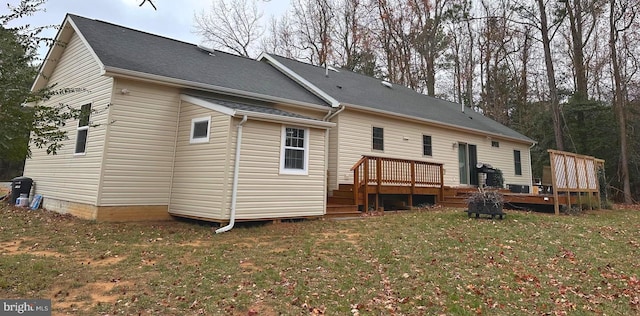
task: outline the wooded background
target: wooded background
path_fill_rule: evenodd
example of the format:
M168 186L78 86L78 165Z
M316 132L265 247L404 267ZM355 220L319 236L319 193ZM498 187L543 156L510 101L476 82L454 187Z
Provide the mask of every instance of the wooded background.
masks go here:
M607 185L612 197L628 204L640 199L640 123L638 119L640 98L640 24L637 14L640 9L637 0L310 0L292 1L288 13L267 20L257 8L257 0L212 0L211 9L194 14L194 25L204 42L214 48L253 58L263 51L322 66L331 65L405 85L422 93L460 103L524 134L539 142L531 149L534 177L541 177L543 165L549 165L547 149L564 150L592 156L606 160ZM5 29L7 22L38 11L45 0L23 0L20 7L10 8L10 14L0 16L0 49L10 53L0 55L0 80L5 88L0 95L0 180L19 175L24 156L28 155L25 131L30 130L54 153L59 141L67 136L56 134L55 127L67 113L63 107L51 113L49 109L25 109L19 101L35 97L27 91L36 69L35 60L39 29L21 28ZM18 77L8 74L25 74Z
M494 0L312 0L292 1L290 10L282 16L266 20L257 8L255 0L215 0L209 10L195 15L196 30L207 43L215 48L252 58L264 51L317 65L337 66L407 86L423 93L463 104L538 141L532 149L533 174L540 178L543 165L549 165L547 148L564 150L605 159L607 180L613 197L629 204L640 197L639 143L640 123L637 118L640 92L640 33L637 0L530 0L526 1Z

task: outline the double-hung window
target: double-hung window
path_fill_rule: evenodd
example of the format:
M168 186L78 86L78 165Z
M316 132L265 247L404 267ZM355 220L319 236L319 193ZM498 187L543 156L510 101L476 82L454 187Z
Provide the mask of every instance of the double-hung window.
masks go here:
M77 129L77 135L76 140L75 149L74 153L80 155L85 154L87 145L88 133L89 128L90 124L91 104L85 104L81 106L79 119Z
M520 150L514 150L514 161L515 175L522 175L522 171L521 154Z
M423 135L423 155L426 156L432 156L432 140L431 136L427 135Z
M384 149L384 129L380 127L373 127L372 130L372 149L374 150L383 151Z
M285 174L293 174L308 175L308 161L309 131L308 129L283 126L282 133L282 142L280 168L280 173Z

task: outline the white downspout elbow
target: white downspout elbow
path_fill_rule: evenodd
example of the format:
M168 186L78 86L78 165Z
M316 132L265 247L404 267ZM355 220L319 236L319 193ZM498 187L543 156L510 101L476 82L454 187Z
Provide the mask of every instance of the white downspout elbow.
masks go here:
M230 214L229 224L216 230L215 233L222 233L230 230L234 227L235 221L236 212L237 190L239 174L241 145L242 141L242 128L244 124L248 119L247 115L244 115L243 118L237 127L236 148L235 154L234 169L233 177L232 196Z
M332 113L331 112L326 115L323 119L323 121L330 121L331 119L339 114L346 109L346 106L344 105L342 105L338 110Z

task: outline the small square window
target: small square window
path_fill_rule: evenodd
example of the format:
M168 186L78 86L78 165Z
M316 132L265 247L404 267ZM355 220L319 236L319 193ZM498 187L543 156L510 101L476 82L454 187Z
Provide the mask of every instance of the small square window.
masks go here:
M431 136L427 135L423 135L423 155L426 156L432 156L432 141Z
M204 143L209 142L210 130L210 122L211 118L209 115L208 117L204 117L192 119L191 128L190 139L190 143Z
M491 141L491 146L495 148L499 148L500 146L499 142L497 141Z
M383 151L384 149L384 129L379 127L373 127L372 130L372 146L373 150L378 150Z

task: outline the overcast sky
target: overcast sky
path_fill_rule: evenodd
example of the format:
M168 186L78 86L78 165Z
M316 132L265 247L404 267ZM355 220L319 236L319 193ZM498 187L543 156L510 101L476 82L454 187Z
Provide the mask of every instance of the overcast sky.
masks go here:
M89 18L101 20L143 31L176 39L196 44L201 42L197 35L193 34L193 18L195 13L211 7L211 0L152 0L158 10L156 11L146 2L142 7L138 7L142 0L47 0L44 6L46 12L38 12L34 16L21 19L20 24L29 24L33 26L52 25L59 25L63 20L66 13L71 13ZM272 14L278 16L288 9L290 0L259 1L259 9L263 11L263 18L266 23ZM1 0L0 14L7 12L6 3L13 5L19 4L19 0ZM51 30L44 35L51 37L55 36L56 30Z

